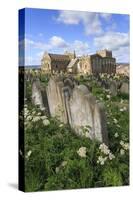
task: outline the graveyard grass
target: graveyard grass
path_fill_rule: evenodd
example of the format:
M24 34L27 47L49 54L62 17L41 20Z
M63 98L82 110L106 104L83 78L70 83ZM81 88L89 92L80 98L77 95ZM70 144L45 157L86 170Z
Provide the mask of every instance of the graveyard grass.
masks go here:
M109 145L107 146L97 141L92 141L87 138L77 136L70 128L69 126L59 122L56 118L48 117L46 112L45 117L41 110L33 105L31 99L31 82L26 82L27 92L27 96L25 100L24 114L25 122L25 153L22 153L20 148L20 154L25 160L25 191L29 192L34 191L40 191L68 189L90 188L114 186L121 186L129 184L129 112L128 108L129 100L129 95L119 94L112 98L109 91L101 88L94 79L90 83L92 87L92 92L100 101L104 102L106 108L107 124L109 139ZM89 83L88 76L76 76L75 78L81 83ZM44 74L41 78L42 84L47 85L48 79ZM115 80L118 77L114 77Z

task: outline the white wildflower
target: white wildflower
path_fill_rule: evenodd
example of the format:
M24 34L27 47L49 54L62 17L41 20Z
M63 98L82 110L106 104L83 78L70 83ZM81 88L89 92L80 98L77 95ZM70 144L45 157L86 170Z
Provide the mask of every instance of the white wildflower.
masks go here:
M105 96L109 99L112 97L109 95Z
M120 102L122 104L124 101L122 98Z
M124 145L124 149L127 150L129 149L129 143L125 143Z
M125 154L125 150L124 149L120 149L120 154L123 155Z
M80 147L78 151L77 152L79 156L85 158L86 156L86 147Z
M101 165L105 165L104 164L107 159L107 157L105 157L99 156L97 162L98 163Z
M38 116L42 116L41 115L40 111L39 113L37 113Z
M118 120L114 118L113 120L116 125L118 122Z
M59 167L56 167L55 171L57 172L55 173L58 173L60 169Z
M43 122L44 126L48 126L50 123L51 122L47 119L44 119Z
M59 126L60 128L63 127L63 124L60 124Z
M127 111L127 108L125 107L122 108L124 109L122 110Z
M29 158L32 152L30 149L27 154L27 155Z
M27 153L26 157L27 159L31 156L32 152L30 149Z
M110 153L109 154L109 159L111 160L115 158L114 154Z
M124 145L124 141L121 140L120 143L121 147L122 146Z
M106 155L108 155L110 152L109 148L108 147L108 146L103 143L101 144L100 144L99 148L103 154L104 153Z
M41 118L39 116L35 116L37 117L34 117L32 121L35 122L39 121Z
M41 116L42 121L43 120L47 119L47 116Z
M32 120L32 116L29 115L27 118L28 121Z
M118 124L115 125L119 128L120 128L120 125Z
M123 112L124 111L123 108L120 108L120 112Z
M117 138L118 136L119 138L119 134L116 132L114 136Z
M41 111L45 111L47 109L45 107L41 107L40 109Z
M61 164L62 168L63 167L67 165L67 161L63 161Z
M36 113L36 111L32 111L32 115L35 115Z

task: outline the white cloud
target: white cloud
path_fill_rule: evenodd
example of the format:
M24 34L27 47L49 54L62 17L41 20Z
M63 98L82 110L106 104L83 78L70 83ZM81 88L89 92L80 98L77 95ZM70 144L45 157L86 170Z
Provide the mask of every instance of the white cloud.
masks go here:
M111 19L112 15L113 14L107 13L100 13L100 17L101 17L107 21L109 21Z
M68 46L68 45L65 41L65 40L58 36L52 36L54 37L50 38L50 45L53 47L60 48L64 48Z
M99 14L101 13L95 13L76 11L61 11L60 10L59 15L56 20L61 23L72 25L78 25L79 23L83 24L85 33L87 35L95 34L96 35L103 33L102 27L102 23L101 19L109 20L110 19L112 15L107 13Z
M102 35L94 38L94 45L95 45L97 49L104 49L106 48L113 51L113 55L117 58L117 62L129 62L129 35L128 33L114 32L107 32Z
M117 58L117 62L125 62L129 63L130 61L130 56L129 47L120 47L119 50L113 51L113 56Z
M84 54L89 54L90 50L89 45L87 42L83 42L79 40L75 40L75 41L70 44L70 42L67 48L64 50L67 51L73 52L75 49L75 51L78 57L79 56L80 56Z
M94 38L94 45L98 48L100 49L105 48L113 50L117 50L121 47L125 47L129 46L129 35L128 33L114 32L107 32L102 35Z

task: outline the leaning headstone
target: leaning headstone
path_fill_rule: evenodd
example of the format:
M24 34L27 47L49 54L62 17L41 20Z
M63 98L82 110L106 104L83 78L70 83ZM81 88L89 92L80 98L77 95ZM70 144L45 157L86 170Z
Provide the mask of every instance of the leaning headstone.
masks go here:
M32 84L32 103L37 106L39 106L40 110L44 111L48 113L49 113L48 102L47 98L46 91L45 87L42 87L40 81L38 80L34 80Z
M107 123L106 123L107 121L105 113L105 108L103 104L104 103L99 102L101 103L97 103L95 104L94 115L94 130L95 138L100 141L105 143L108 144L108 138L107 127Z
M96 139L100 141L101 142L105 142L107 145L108 137L107 139L107 134L106 119L104 110L102 106L96 102L96 98L89 92L87 87L83 85L79 85L81 86L76 86L73 91L71 98L70 96L69 107L70 105L69 112L69 122L71 126L75 131L77 134L83 136L87 137L91 139Z
M123 94L129 94L129 83L123 82L120 88L120 92Z
M116 96L117 94L117 85L115 81L111 81L110 84L110 92L112 96Z
M59 78L57 79L53 77L49 80L47 88L47 94L49 107L50 113L52 117L57 117L60 121L64 123L68 123L67 115L66 111L64 98L63 93L62 91L64 86L63 81L60 81Z
M96 99L85 85L76 85L73 89L72 84L73 83L69 80L65 81L64 82L59 80L61 79L59 78L52 77L48 83L47 90L47 94L49 107L51 116L53 117L57 117L61 122L68 123L70 126L75 132L78 135L87 137L91 139L96 139L100 141L100 142L104 142L107 143L107 136L106 119L105 115L104 106L98 103L97 103Z

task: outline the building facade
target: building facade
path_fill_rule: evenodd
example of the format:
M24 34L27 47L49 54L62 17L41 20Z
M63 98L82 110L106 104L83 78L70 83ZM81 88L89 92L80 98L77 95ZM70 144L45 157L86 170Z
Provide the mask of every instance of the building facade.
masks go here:
M46 52L43 57L41 61L41 70L45 72L46 73L51 73L53 74L57 72L58 73L63 72L83 74L89 74L106 73L110 74L112 73L116 73L116 60L113 56L112 58L112 51L109 51L105 49L106 50L97 51L96 54L83 56L79 57L76 57L75 52L73 53L65 52L65 54L64 55L56 54L51 54Z

